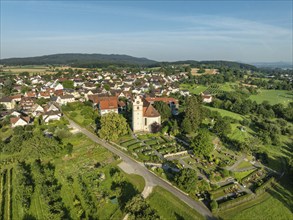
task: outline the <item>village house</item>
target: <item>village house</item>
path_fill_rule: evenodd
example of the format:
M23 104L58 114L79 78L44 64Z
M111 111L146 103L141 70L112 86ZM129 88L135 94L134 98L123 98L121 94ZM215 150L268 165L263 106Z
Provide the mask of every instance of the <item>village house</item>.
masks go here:
M45 91L44 92L40 92L39 91L38 98L42 98L49 99L50 97L50 93Z
M11 127L13 128L17 126L24 126L29 124L31 119L29 118L31 117L18 116L20 117L14 117L10 118Z
M32 91L28 91L30 92L27 92L23 95L26 97L34 98L37 97L37 93Z
M109 97L100 97L98 103L97 108L98 106L99 112L101 116L110 112L113 112L118 113L118 98L116 96L113 96Z
M38 104L34 104L29 111L30 113L31 111L32 116L35 117L40 115L44 112L44 108Z
M22 97L20 103L19 103L22 109L26 111L27 110L31 109L34 104L35 104L36 98L32 97Z
M60 105L67 105L67 103L71 103L75 101L74 96L72 95L62 95L64 96L53 97L52 101L54 101Z
M5 109L10 110L15 108L16 102L10 97L2 97L0 100L0 104L1 104L3 105Z
M202 93L201 92L202 101L205 103L211 103L212 101L212 95L210 93L206 92Z
M62 113L59 111L54 111L50 110L52 111L47 111L42 114L43 120L46 124L47 123L51 121L60 120L62 116Z
M145 99L139 96L136 96L135 100L133 101L132 122L132 126L133 132L143 132L141 131L151 132L152 130L152 124L156 123L160 125L161 123L161 116L158 112L152 105L152 104Z

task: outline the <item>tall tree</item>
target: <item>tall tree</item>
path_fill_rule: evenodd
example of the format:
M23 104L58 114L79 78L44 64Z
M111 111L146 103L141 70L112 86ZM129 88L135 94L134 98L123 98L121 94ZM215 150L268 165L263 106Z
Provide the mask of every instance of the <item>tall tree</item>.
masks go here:
M65 82L64 80L62 84L64 88L73 89L74 89L74 82L71 80L65 80Z
M134 197L126 204L125 209L129 214L130 214L128 219L138 219L153 220L160 219L160 218L157 212L153 209L150 206L140 195L138 195Z
M198 135L196 135L192 141L191 146L192 147L193 147L194 154L202 155L207 156L212 152L214 147L213 146L211 137L208 130L204 129L203 129L199 131Z
M202 120L202 111L200 103L196 96L191 96L187 98L186 102L185 117L183 121L183 128L186 133L190 133L193 131L197 130L198 127Z
M182 189L189 193L195 190L196 188L197 178L197 174L195 170L187 168L188 169L182 169L175 177L175 181L178 186Z
M118 138L129 133L129 127L127 123L125 118L121 115L116 113L111 112L101 117L101 128L98 132L99 136L104 139L114 141L118 140Z
M213 128L216 133L221 136L225 136L229 134L230 132L231 134L231 126L229 121L222 119L218 119Z
M171 110L169 106L167 106L169 105L161 101L156 102L158 101L156 101L154 104L155 109L159 112L163 121L169 119L167 118L171 117Z

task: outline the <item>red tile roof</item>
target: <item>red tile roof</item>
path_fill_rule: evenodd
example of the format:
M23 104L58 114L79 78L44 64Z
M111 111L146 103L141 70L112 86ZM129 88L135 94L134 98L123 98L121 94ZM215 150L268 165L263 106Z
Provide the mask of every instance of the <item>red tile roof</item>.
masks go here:
M100 96L99 105L100 110L111 109L117 109L118 107L118 100L116 96L112 97L101 97Z
M159 117L160 115L156 109L149 103L147 107L143 107L143 116L146 117Z

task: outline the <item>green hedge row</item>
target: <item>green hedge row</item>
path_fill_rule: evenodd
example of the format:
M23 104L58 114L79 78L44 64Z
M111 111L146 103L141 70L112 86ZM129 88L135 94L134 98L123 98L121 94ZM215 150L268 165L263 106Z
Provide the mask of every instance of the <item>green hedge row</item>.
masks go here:
M255 196L254 194L246 194L244 195L239 197L232 200L227 201L222 203L218 205L219 210L230 208L231 208L245 202L252 200L252 199L256 197Z
M260 186L259 187L255 189L255 194L258 195L263 193L275 183L275 179L276 178L272 177L270 178Z

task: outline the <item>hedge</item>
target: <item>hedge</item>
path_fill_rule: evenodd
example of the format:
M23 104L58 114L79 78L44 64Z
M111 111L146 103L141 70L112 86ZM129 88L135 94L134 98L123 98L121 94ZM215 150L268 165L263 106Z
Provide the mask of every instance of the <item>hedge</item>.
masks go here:
M265 192L267 188L270 188L273 183L274 185L275 180L274 177L272 177L270 178L260 186L259 187L255 189L255 194L257 195L261 194Z
M255 198L255 195L253 194L248 194L241 196L232 200L227 201L220 204L219 205L219 210L230 208L231 208L240 204L251 200Z
M210 192L210 194L215 194L225 190L229 188L234 186L235 184L231 182L231 183L228 184L224 186Z

